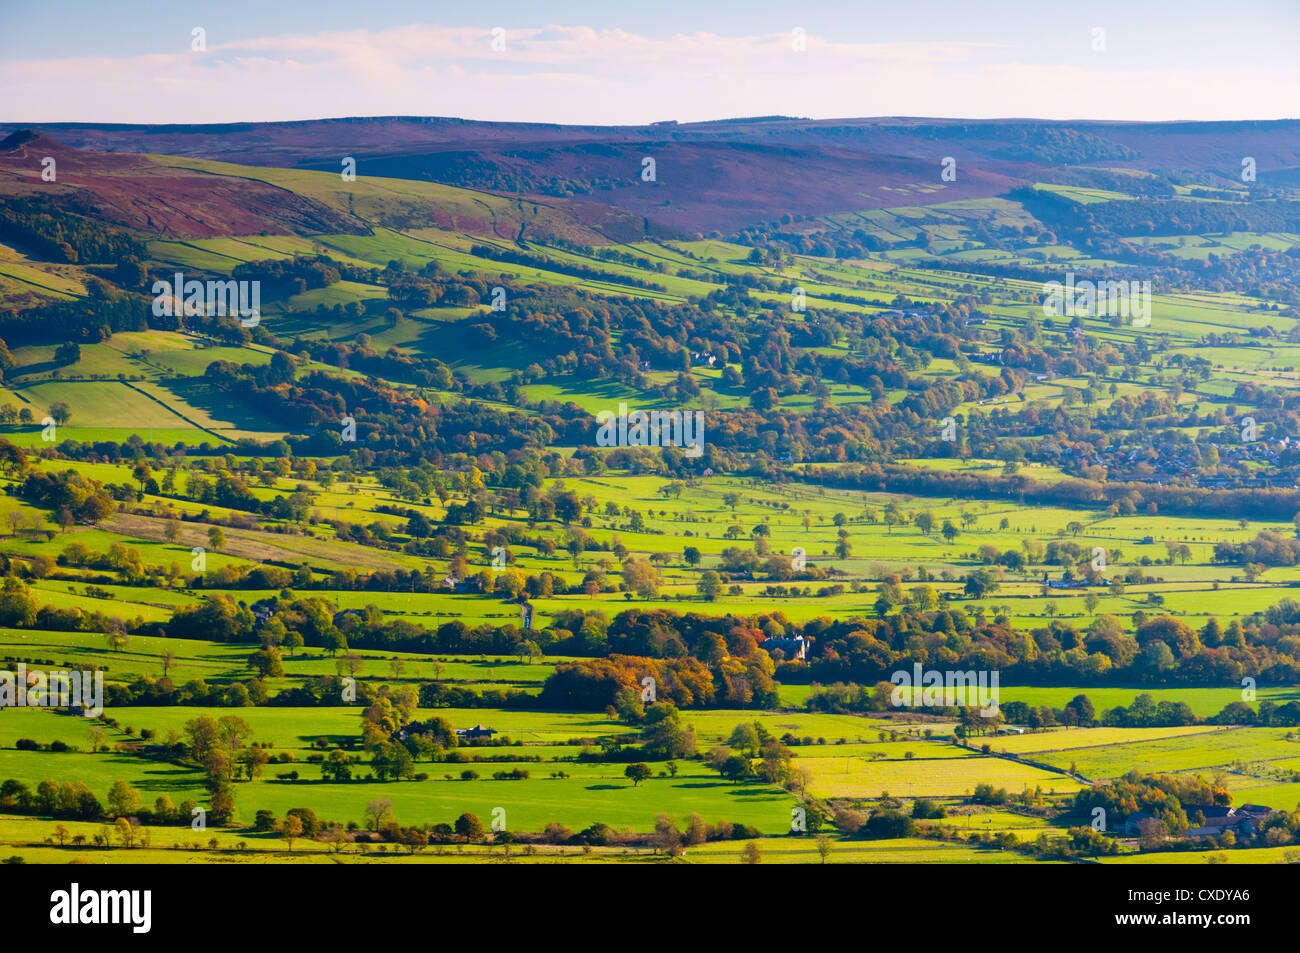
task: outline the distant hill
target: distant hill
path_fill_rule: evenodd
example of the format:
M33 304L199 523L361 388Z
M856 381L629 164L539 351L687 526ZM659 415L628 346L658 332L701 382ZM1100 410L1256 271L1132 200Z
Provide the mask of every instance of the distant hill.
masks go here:
M553 231L624 240L644 234L675 236L732 232L775 220L997 196L1034 180L1062 180L1063 169L1075 169L1070 182L1099 185L1117 169L1174 174L1208 185L1234 178L1245 156L1254 158L1261 176L1300 165L1300 121L1127 123L889 118L826 120L765 117L639 126L568 126L528 123L495 123L436 117L365 117L281 123L186 125L40 124L39 140L13 142L0 156L0 170L30 169L28 152L56 148L86 157L66 170L71 185L82 170L131 178L154 199L141 208L104 181L94 188L112 221L178 236L258 232L270 218L297 231L343 231L363 227L338 206L329 211L257 185L194 171L159 173L157 163L138 154L199 158L252 166L339 171L344 157L356 159L358 176L417 180L526 199L547 206L570 223ZM956 160L956 181L941 181L941 166L947 156ZM213 207L189 214L197 188ZM490 215L467 231L492 231ZM655 160L653 180L642 176L646 158Z
M72 211L88 214L104 222L153 235L181 238L201 238L242 234L361 232L367 228L358 220L318 202L262 182L170 166L143 155L79 150L36 130L20 130L0 141L0 198L46 196L65 204ZM43 181L44 158L54 158L54 182Z

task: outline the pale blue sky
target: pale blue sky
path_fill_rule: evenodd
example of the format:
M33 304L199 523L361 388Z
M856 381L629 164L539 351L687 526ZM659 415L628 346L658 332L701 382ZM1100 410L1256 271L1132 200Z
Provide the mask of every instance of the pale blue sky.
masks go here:
M0 121L226 122L391 114L450 115L479 119L602 123L689 120L778 113L822 118L881 115L1145 119L1295 118L1300 76L1300 3L1295 0L1150 2L917 0L776 3L759 0L503 2L233 0L210 2L0 0ZM192 28L206 30L206 51L191 51ZM492 50L492 28L504 29L505 50ZM1097 28L1104 31L1103 49L1093 49ZM803 30L804 48L796 51L796 30Z

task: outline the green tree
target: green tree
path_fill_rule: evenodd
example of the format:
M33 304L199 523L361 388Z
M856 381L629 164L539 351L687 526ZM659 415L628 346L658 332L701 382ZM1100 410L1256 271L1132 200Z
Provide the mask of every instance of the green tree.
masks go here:
M825 864L832 850L833 843L830 837L824 834L819 834L816 838L816 846L821 859L821 863Z
M108 795L108 805L111 813L119 817L135 814L142 810L141 794L122 779L113 784Z
M377 832L387 825L397 822L391 800L387 799L376 799L367 803L364 812L367 827L371 830ZM463 815L463 817L473 817L473 815ZM481 836L481 825L479 825L479 831ZM474 818L476 824L478 819Z
M749 758L739 755L732 755L725 760L720 769L722 775L734 783L738 783L750 776L751 770Z
M484 833L482 823L476 815L467 812L459 816L456 821L454 827L455 832L469 842L474 843L481 841Z
M706 570L701 576L697 584L697 590L702 597L708 601L716 601L722 593L722 579L716 571Z
M292 852L294 840L301 836L303 832L303 823L301 817L296 814L288 814L284 819L281 826L281 835L288 845L288 849Z
M261 678L272 677L280 677L284 675L281 652L278 648L271 646L253 653L249 659L249 665Z

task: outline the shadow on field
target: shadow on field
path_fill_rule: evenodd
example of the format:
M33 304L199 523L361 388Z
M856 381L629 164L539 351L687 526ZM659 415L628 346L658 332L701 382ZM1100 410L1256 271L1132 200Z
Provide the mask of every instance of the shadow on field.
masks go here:
M347 740L355 740L356 736L347 734L315 733L317 734L302 734L294 736L298 741L303 742L305 747L312 748L314 744L323 738L327 740L329 747L345 748ZM319 749L323 751L328 749Z
M202 785L202 776L197 770L168 764L160 764L143 769L144 780L134 786L143 791L161 792L189 790ZM108 755L107 760L111 763L129 767L134 771L140 770L140 759L136 758Z
M246 405L224 394L208 382L200 378L176 378L157 382L159 389L170 393L181 403L204 411L215 421L231 424L235 429L274 431L280 429L273 421L251 409ZM176 408L176 412L184 414L187 408L183 406Z
M22 366L11 371L9 377L14 378L48 373L57 369L61 369L67 366L51 361L38 362Z
M707 781L687 782L674 785L674 787L686 789L714 789L721 788L728 791L737 796L743 796L747 798L761 798L773 800L779 800L788 797L784 793L771 788L737 784L721 779L717 781Z

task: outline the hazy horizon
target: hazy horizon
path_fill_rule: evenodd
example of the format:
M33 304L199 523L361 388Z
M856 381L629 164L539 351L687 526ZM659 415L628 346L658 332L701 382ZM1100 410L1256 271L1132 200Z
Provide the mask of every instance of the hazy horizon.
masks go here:
M823 119L858 117L1026 118L1083 121L1202 121L1294 118L1300 15L1283 0L1258 3L1247 20L1225 16L1218 4L1195 0L1170 11L1135 9L1111 0L1081 4L1004 0L994 6L920 0L901 10L885 5L715 3L706 8L670 1L652 10L607 8L593 0L568 0L544 10L516 1L479 4L470 9L400 0L377 0L361 9L320 9L299 0L275 6L239 0L215 8L187 3L156 10L142 0L127 0L109 9L81 2L48 7L33 0L18 0L0 11L0 122L97 122L193 124L296 121L361 116L443 116L495 122L618 125L783 115Z
M749 122L764 120L828 123L847 123L901 121L931 123L965 122L978 123L1045 123L1069 125L1089 124L1142 125L1146 124L1283 123L1300 121L1300 112L1293 116L1253 119L1206 119L1194 116L1170 119L1148 120L1067 117L1051 118L1040 116L1003 116L977 117L946 115L873 115L820 117L773 115L738 115L676 122L681 126ZM239 119L209 123L155 123L128 120L107 122L90 120L0 119L0 125L8 127L30 127L78 125L91 126L235 126L253 123L261 125L284 125L298 123L392 120L439 120L490 124L548 126L572 128L645 128L671 120L655 120L643 123L552 122L529 120L485 120L464 116L436 114L341 114L295 119L260 120Z

